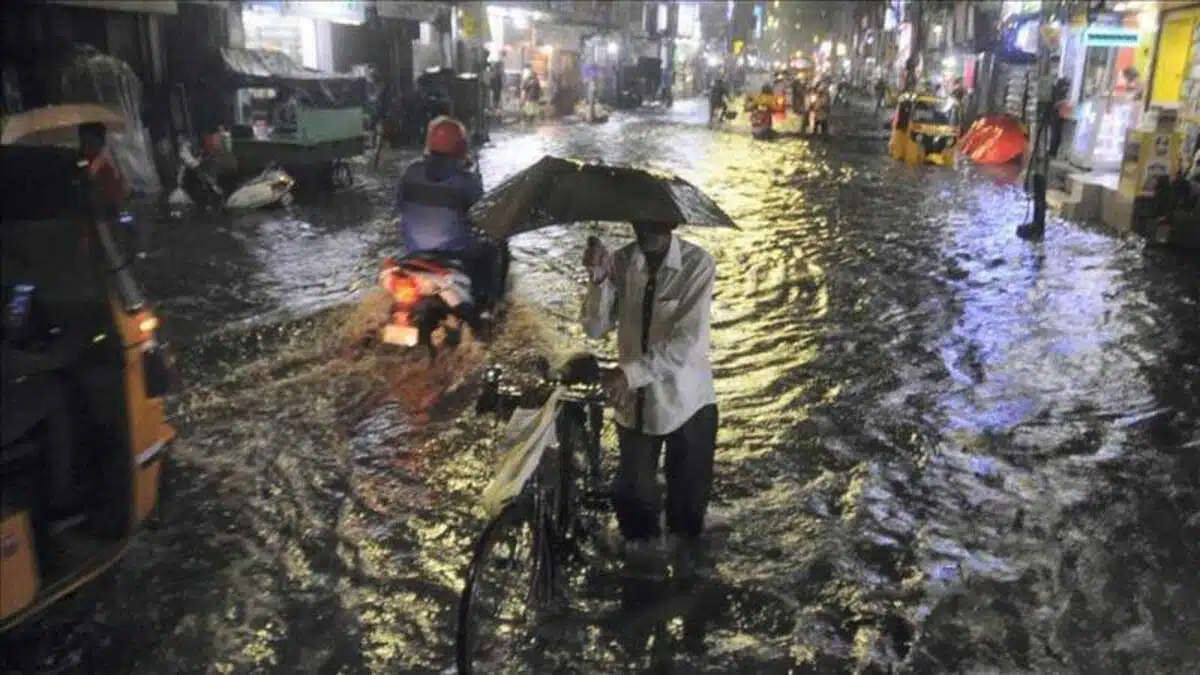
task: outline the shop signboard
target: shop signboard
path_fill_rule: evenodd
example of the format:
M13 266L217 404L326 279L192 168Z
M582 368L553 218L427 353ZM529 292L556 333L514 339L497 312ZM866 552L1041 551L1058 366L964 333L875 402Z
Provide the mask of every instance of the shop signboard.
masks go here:
M1012 16L1029 14L1039 12L1043 3L1039 0L1006 0L1002 3L1001 16L1002 20Z
M904 2L901 0L889 0L885 13L884 26L884 31L890 31L895 29L905 22Z
M382 2L377 2L376 6L379 18L430 23L434 22L439 12L442 8L442 3L414 0L389 0Z
M272 2L251 2L244 5L257 10L271 8L283 15L316 20L326 20L333 23L359 25L365 22L365 3L361 0L327 0L319 2L292 0L276 0Z

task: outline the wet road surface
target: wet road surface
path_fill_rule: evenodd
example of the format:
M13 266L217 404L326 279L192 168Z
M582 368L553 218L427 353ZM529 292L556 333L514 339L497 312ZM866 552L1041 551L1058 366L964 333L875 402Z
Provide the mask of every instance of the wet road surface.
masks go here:
M1104 232L1055 223L1042 244L1023 243L1011 234L1029 207L1012 180L971 169L912 168L884 160L878 140L755 142L740 133L707 131L698 108L682 103L672 113L620 116L603 126L566 125L499 132L480 160L488 185L548 153L603 158L674 170L712 194L742 226L741 232L684 232L715 254L719 275L713 313L713 354L722 419L716 483L715 573L688 592L600 577L599 592L579 600L563 645L513 672L1000 672L1191 673L1200 655L1200 265ZM182 435L159 516L113 575L5 655L13 672L254 673L440 673L452 665L452 615L471 539L482 525L474 503L494 461L490 424L467 406L481 364L587 345L573 322L585 228L553 228L515 239L518 308L490 349L475 345L431 368L373 357L351 358L344 346L366 313L352 301L392 245L385 180L367 176L360 191L294 209L295 219L260 213L223 224L180 223L146 265L146 285L162 302L192 386L174 406ZM300 320L286 313L343 304ZM627 236L615 226L603 235L614 246Z

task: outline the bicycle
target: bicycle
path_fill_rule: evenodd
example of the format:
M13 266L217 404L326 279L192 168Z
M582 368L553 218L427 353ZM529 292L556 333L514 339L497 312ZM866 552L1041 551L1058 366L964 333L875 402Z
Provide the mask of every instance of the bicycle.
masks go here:
M458 609L456 636L456 657L459 673L470 674L477 663L493 656L482 643L480 625L485 607L481 596L486 574L495 571L515 571L514 581L500 587L509 595L500 602L500 611L511 610L514 616L502 621L495 634L499 637L522 632L527 615L549 607L561 594L564 568L583 559L583 541L596 524L584 522L584 509L602 510L609 502L610 494L599 488L601 469L600 437L605 399L599 385L602 374L613 366L590 355L580 355L570 361L555 375L544 365L539 384L529 388L510 387L498 366L487 370L485 388L478 401L476 410L506 418L518 408L542 407L556 394L553 426L559 445L542 453L535 468L519 490L487 524L475 542Z

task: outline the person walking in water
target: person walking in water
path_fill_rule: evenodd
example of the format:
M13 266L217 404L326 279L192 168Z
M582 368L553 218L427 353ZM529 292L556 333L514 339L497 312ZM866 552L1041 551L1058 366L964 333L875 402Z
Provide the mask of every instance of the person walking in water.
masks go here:
M590 275L581 318L587 334L595 338L616 327L620 365L604 382L617 420L620 461L613 492L621 538L615 545L634 565L671 550L679 555L678 563L684 571L691 566L691 555L702 533L711 490L718 417L712 368L709 360L711 303L716 270L712 256L700 247L675 236L673 225L634 223L636 241L610 254L597 238L590 240L582 262ZM665 452L667 541L660 529L657 478L663 448Z

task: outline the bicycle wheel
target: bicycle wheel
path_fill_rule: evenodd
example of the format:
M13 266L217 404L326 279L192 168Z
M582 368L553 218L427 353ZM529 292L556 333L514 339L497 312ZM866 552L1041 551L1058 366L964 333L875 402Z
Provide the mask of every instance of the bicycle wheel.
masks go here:
M511 504L488 524L477 540L459 604L456 637L456 656L459 673L470 674L477 668L490 673L503 667L505 661L531 649L535 637L532 630L537 618L537 611L553 597L553 563L546 519L536 498Z
M584 406L567 404L563 406L555 425L560 448L555 461L548 465L547 481L552 487L549 504L554 523L555 549L570 555L580 555L582 541L598 525L587 518L594 509L588 508L598 492L599 472L599 447L595 435L589 431L589 411Z

